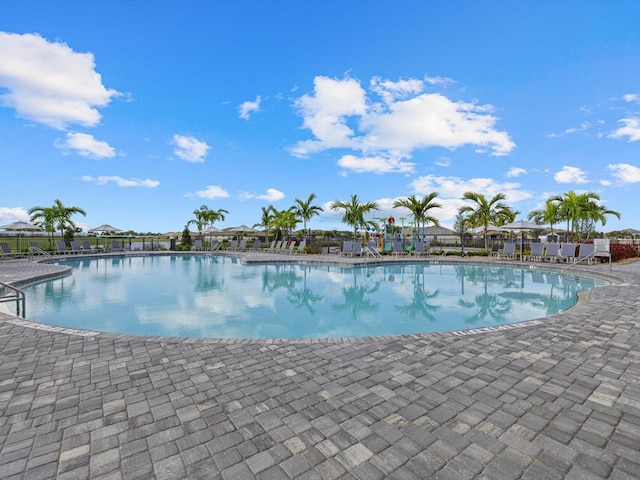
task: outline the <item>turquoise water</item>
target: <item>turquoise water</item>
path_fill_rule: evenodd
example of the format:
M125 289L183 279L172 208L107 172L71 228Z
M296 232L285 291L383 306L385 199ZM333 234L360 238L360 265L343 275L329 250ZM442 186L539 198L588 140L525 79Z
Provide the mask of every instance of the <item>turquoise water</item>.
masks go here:
M214 338L326 338L392 335L449 331L500 325L543 317L563 311L575 304L578 291L609 284L604 280L565 274L561 276L540 270L509 268L486 265L422 263L347 268L335 266L302 264L241 265L237 258L226 256L138 256L60 261L73 267L73 275L27 287L27 318L53 325L99 331L149 335Z

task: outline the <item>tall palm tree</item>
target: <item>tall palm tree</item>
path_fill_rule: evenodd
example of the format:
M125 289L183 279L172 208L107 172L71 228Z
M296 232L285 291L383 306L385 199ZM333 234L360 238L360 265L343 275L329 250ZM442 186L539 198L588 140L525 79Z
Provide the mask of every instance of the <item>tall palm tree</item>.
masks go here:
M620 219L620 214L615 211L607 209L599 204L600 199L599 195L593 192L589 192L577 193L573 191L569 191L560 196L554 196L549 201L556 203L559 207L560 214L561 218L567 222L567 240L570 231L572 240L580 240L583 233L588 236L594 227L595 223L600 222L604 225L606 222L606 215L613 215Z
M551 200L546 200L544 208L533 210L527 216L528 220L534 221L537 224L550 224L551 234L553 234L553 226L561 221L560 209L559 204Z
M33 207L28 211L31 221L37 224L50 234L49 242L51 247L54 231L59 230L62 236L67 228L76 229L75 223L71 220L71 216L78 214L86 216L86 212L82 208L74 206L68 207L63 204L60 199L56 199L52 207L45 207L37 206Z
M422 231L424 237L424 229L427 223L431 223L436 226L440 225L438 220L429 214L429 210L436 208L442 208L442 205L434 201L438 194L437 192L433 192L420 199L415 196L416 195L394 201L393 206L395 208L403 207L409 210L414 218L416 229L420 229L420 224L422 224Z
M51 207L47 207L35 206L28 210L30 217L30 221L44 229L48 233L49 248L53 248L53 235L55 231L55 210Z
M267 235L267 241L270 239L268 238L273 220L276 210L272 204L267 207L262 207L262 213L260 223L253 224L253 228L262 227L265 231Z
M501 225L513 221L516 214L512 209L500 201L505 199L506 195L502 193L498 193L488 201L484 195L476 192L465 192L462 198L472 201L476 205L465 205L458 210L460 214L468 213L469 223L475 227L482 227L484 235L484 248L488 251L488 234L489 224Z
M275 233L276 239L288 236L292 230L294 230L299 220L294 210L294 206L286 210L274 210L274 214L270 222L270 227Z
M353 227L354 241L356 240L357 230L361 226L365 232L369 225L370 226L377 227L374 221L365 219L365 215L380 208L376 202L371 202L361 203L358 198L357 193L351 196L350 201L335 201L331 203L329 208L332 210L343 211L342 222Z
M228 215L228 211L224 209L213 210L203 204L199 209L193 211L195 218L187 222L187 226L195 224L198 230L199 235L202 236L202 229L208 226L212 226L217 221L224 221L226 213Z
M307 222L314 216L319 215L323 211L322 207L316 205L312 205L313 200L317 197L315 193L311 193L308 198L304 200L297 198L295 200L295 204L294 206L295 212L303 221L303 228L305 233L304 237L307 238Z

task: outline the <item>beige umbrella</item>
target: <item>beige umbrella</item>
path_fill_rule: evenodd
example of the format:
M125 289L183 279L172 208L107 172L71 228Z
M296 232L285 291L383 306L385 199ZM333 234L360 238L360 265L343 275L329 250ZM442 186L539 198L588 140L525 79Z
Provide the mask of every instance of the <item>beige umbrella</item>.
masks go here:
M123 231L119 229L107 224L103 224L103 225L88 230L88 232L93 233L113 233L119 232ZM96 248L98 245L98 239L96 236ZM105 245L106 247L106 242Z
M42 230L41 227L35 225L28 222L22 221L17 221L10 224L0 227L0 229L10 231L17 231L19 235L18 242L18 249L21 253L22 250L21 245L22 232L27 231L37 231Z

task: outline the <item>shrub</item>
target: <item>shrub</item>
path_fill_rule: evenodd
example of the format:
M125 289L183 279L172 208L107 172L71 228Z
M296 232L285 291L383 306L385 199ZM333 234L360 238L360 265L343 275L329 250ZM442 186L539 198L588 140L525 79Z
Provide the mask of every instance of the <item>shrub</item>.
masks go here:
M611 261L615 262L626 259L638 257L638 246L630 244L614 244L610 244Z

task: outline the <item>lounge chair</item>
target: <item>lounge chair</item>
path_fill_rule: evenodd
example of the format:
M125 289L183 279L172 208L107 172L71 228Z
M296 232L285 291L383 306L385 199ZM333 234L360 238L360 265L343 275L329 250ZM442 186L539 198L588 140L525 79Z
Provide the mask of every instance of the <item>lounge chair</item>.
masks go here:
M246 239L241 239L238 246L238 250L241 251L245 251L246 249Z
M57 254L63 254L72 253L68 251L67 246L65 241L57 241L55 242L56 244Z
M217 251L220 247L221 245L219 241L217 240L213 240L211 243L210 251Z
M591 243L592 244L579 244L578 256L574 259L574 263L579 263L582 261L586 261L587 264L592 264L594 260L595 254L595 244Z
M561 245L560 252L558 258L560 260L562 260L568 263L574 261L576 257L576 244L572 243L565 243Z
M7 242L0 242L0 256L3 257L13 257L21 255L20 252L13 252Z
M546 250L544 255L542 256L542 260L557 261L559 257L560 245L559 243L548 243L546 246Z
M343 243L342 250L338 254L342 256L347 255L351 255L353 251L353 243L355 242L349 241L343 241Z
M201 239L196 239L192 248L192 251L202 251L203 249L203 243Z
M89 253L93 252L93 249L89 241L85 240L81 242L83 251L85 253Z
M291 241L286 249L283 249L283 253L291 254L293 253L297 242L295 241Z
M360 242L354 242L353 241L352 246L351 256L361 256L362 254L362 243Z
M83 250L79 242L74 240L70 242L71 248L71 253L78 254L84 253L83 252Z
M428 255L428 251L425 250L425 242L423 241L417 240L414 245L414 247L410 254L416 256Z
M505 242L501 253L499 253L497 257L500 259L505 258L514 259L515 257L515 253L516 243L514 242Z
M498 245L493 245L491 248L490 256L494 257L498 257L500 252L499 247Z
M236 251L238 246L238 244L237 240L232 240L230 245L228 249L228 250L232 251Z
M120 242L121 241L116 240L112 240L111 244L110 251L117 252L123 252L124 250L124 248Z
M394 256L407 255L407 252L403 249L402 242L400 241L393 241L392 244L392 255Z
M306 240L302 240L298 245L297 249L292 253L299 254L305 254Z
M545 244L541 242L536 242L538 243L533 243L531 247L531 251L529 255L526 255L525 259L528 260L538 261L542 260L544 253Z
M261 249L261 240L256 238L252 247L251 246L251 250L256 251L260 251Z

